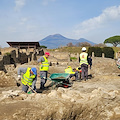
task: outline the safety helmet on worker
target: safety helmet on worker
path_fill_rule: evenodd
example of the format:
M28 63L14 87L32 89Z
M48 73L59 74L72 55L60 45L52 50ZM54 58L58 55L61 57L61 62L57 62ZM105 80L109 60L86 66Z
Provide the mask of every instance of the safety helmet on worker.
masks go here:
M37 75L37 70L34 66L32 69L31 67L31 71L32 71L34 75Z
M86 47L84 47L83 46L82 51L86 51Z
M50 56L50 54L51 53L47 52L44 54Z
M71 68L71 66L68 66L68 68Z

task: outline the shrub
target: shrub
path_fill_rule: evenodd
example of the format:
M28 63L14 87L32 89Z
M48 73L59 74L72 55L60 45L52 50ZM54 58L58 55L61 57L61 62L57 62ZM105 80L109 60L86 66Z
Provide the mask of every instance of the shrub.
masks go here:
M105 47L103 48L102 49L103 53L104 53L106 58L112 58L113 60L114 56L114 52L113 48L109 47Z
M94 52L95 57L102 57L102 49L99 47L89 47L88 51L88 55L92 56L92 52Z
M105 57L108 58L114 58L114 51L112 47L102 47L104 48L96 47L89 47L88 51L88 55L92 56L92 52L94 52L95 57L102 57L102 53L104 53Z
M6 52L6 53L4 54L8 56L12 54L8 52Z

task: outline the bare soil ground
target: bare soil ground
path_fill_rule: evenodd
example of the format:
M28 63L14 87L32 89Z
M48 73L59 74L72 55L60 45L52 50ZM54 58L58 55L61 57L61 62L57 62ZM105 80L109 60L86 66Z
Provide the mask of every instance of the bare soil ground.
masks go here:
M10 84L10 86L5 86L4 81L0 80L0 85L4 84L4 87L0 87L0 120L120 120L120 71L116 66L115 62L113 59L99 58L93 58L93 63L92 70L89 70L89 74L92 74L92 78L87 80L88 81L73 81L73 86L68 88L59 87L55 89L52 89L52 87L50 87L40 93L34 94L25 94L21 93L21 87L17 87L16 88L14 79L9 78L11 77L10 75L8 80L6 74L4 74L4 80L12 81L13 84ZM56 67L50 67L50 72L53 73L63 73L66 66L58 66ZM40 86L40 78L38 78L37 86L38 90ZM46 86L47 86L52 82L48 80ZM37 63L35 64L31 66L36 66L39 70ZM29 65L25 64L27 65L23 65L24 67ZM14 72L15 74L16 72L16 68ZM74 67L76 66L71 66Z

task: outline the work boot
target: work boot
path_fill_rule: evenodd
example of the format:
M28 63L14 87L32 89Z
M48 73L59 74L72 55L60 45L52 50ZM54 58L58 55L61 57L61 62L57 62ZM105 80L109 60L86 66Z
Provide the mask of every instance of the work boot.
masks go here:
M81 79L78 79L77 82L81 82Z
M32 94L34 92L30 91L28 92L26 93L28 94Z
M89 79L85 78L84 81L87 81Z
M44 83L41 82L40 89L41 90L45 89L44 88Z

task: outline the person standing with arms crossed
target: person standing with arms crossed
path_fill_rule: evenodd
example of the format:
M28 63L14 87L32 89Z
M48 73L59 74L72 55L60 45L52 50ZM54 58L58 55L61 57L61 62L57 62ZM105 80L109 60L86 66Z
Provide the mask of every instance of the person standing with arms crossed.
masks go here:
M40 85L40 89L44 89L46 87L44 86L47 81L47 76L49 68L48 58L50 55L49 51L48 53L47 51L44 56L41 56L38 60L38 61L40 65L40 74L41 80Z
M82 72L81 75L81 80L85 80L85 82L88 78L88 53L86 53L86 48L84 46L82 49L82 53L80 55L79 60Z

